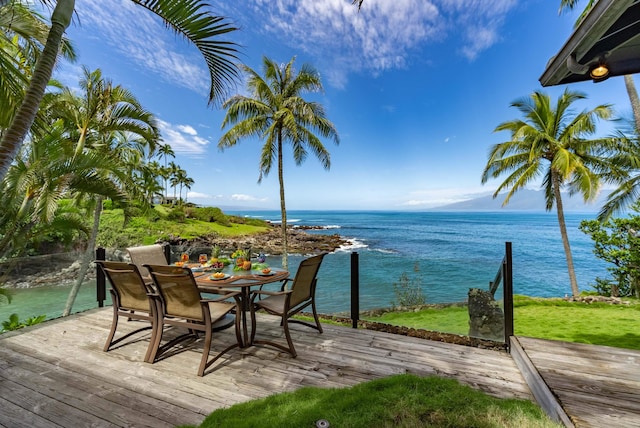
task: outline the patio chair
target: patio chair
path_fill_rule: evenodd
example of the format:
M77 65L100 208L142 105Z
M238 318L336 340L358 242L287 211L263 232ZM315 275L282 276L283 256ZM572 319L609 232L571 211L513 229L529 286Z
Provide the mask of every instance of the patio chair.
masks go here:
M145 264L156 265L168 265L169 263L165 254L163 245L156 244L152 245L140 246L126 248L132 262L137 266L146 283L153 283L148 270L144 266Z
M294 359L297 355L289 330L289 323L299 323L315 329L321 334L323 331L316 310L315 295L317 279L316 277L325 253L302 260L293 280L289 279L285 280L279 292L260 290L253 291L250 303L252 328L250 343L270 345L289 353ZM257 310L265 310L267 313L281 317L281 321L288 346L283 345L276 342L263 340L255 340L256 330L256 314ZM315 322L314 324L290 318L309 306L311 306ZM287 288L289 281L291 286Z
M136 265L122 262L98 261L94 261L105 274L112 286L110 290L113 303L113 318L110 332L103 349L106 353L115 345L141 331L151 329L151 339L146 352L144 360L147 361L151 353L157 322L157 314L155 302L152 298L153 291L144 281ZM145 325L115 340L114 339L120 317L126 317L128 321L134 320L145 321Z
M217 290L216 294L221 294L220 298L210 299L203 299L190 269L172 266L148 264L144 266L149 270L157 291L158 326L149 361L152 363L176 353L175 346L187 339L197 340L199 336L198 332L204 332L204 341L201 362L197 372L198 376L203 376L206 369L225 353L234 348L241 346L242 342L240 331L240 318L236 315L235 324L236 342L227 347L209 360L209 355L211 347L212 337L216 322L222 320L234 310L239 313L241 306L240 293L236 291ZM164 326L184 327L188 332L178 336L161 345ZM234 299L230 303L227 299Z

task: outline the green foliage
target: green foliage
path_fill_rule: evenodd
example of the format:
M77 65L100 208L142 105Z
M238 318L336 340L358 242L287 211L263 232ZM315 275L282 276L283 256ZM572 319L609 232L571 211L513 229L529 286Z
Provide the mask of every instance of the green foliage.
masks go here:
M176 206L176 207L170 210L167 215L167 220L176 222L183 223L186 221L186 213L184 208L180 206Z
M38 324L42 322L46 319L46 315L42 315L28 318L26 320L20 321L18 315L14 313L10 315L8 322L7 320L2 322L3 331L11 331L16 330L21 328Z
M220 208L214 207L196 207L190 209L189 217L202 221L207 222L215 222L221 225L229 227L231 226L231 222L229 218L224 214Z
M626 218L613 218L603 223L596 220L583 220L580 225L580 230L591 238L594 243L594 254L599 258L611 264L607 269L611 273L612 279L596 278L596 284L592 285L600 294L618 296L629 296L635 294L636 298L640 296L640 216L633 215ZM637 204L633 209L638 212Z
M313 427L320 420L325 420L333 427L367 428L372 427L413 428L423 426L456 427L553 427L559 426L550 421L539 407L527 400L507 399L496 398L451 379L403 374L367 382L348 388L329 388L307 387L291 392L282 393L217 410L210 414L201 424L200 428L219 427L256 427L260 426L288 428Z
M396 299L396 300L391 303L394 306L406 307L422 305L426 303L426 297L422 289L422 276L420 273L419 263L416 262L413 269L414 275L410 277L405 271L400 276L398 282L393 282L393 289Z

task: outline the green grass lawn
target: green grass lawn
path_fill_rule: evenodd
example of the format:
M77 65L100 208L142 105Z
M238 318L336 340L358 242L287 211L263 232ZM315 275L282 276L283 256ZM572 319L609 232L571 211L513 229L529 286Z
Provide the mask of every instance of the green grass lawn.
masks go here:
M395 427L402 428L429 427L484 427L488 428L557 427L561 426L551 422L535 403L524 400L494 398L451 379L432 377L421 378L413 375L397 375L360 384L350 388L330 389L307 387L292 392L277 394L263 399L255 400L218 410L209 415L199 427L204 428L224 427L245 428L251 427L312 428L321 420L328 422L330 427L345 428Z
M541 299L522 296L514 296L514 329L516 335L548 339L610 346L640 350L640 305L637 300L627 299L631 304L615 305L603 303L588 303L570 302L560 299ZM449 307L440 309L429 309L417 312L388 313L378 317L367 317L367 320L441 332L464 335L468 335L468 315L466 307Z

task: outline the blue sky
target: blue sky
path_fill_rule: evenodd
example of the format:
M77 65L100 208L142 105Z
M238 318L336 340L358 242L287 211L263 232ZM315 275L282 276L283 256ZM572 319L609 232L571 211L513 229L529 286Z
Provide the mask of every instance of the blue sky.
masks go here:
M509 134L492 132L499 123L521 117L509 103L541 89L555 99L566 87L542 88L538 81L549 58L556 54L570 34L578 12L558 15L558 0L366 0L360 13L346 0L239 0L211 2L215 13L226 17L242 29L228 36L241 45L240 61L259 71L263 55L285 64L295 55L297 64L310 63L321 73L325 92L307 96L323 104L340 137L340 145L324 141L331 154L331 169L327 172L312 155L300 166L294 165L290 151L285 154L285 188L287 209L405 210L425 209L492 193L498 184L479 182L491 145L507 140ZM261 140L247 140L221 153L217 147L225 111L207 106L208 77L204 62L195 49L169 32L155 16L128 0L76 0L77 18L66 34L75 44L79 58L76 64L60 64L55 75L69 86L76 86L83 66L102 69L103 75L131 90L159 120L164 140L176 153L175 161L195 180L187 200L200 204L231 208L279 209L277 169L257 184ZM602 103L612 103L619 114L630 116L630 107L622 78L612 78L597 84L589 82L572 85L571 89L586 92L588 99L576 107L583 109ZM244 91L241 83L233 92Z

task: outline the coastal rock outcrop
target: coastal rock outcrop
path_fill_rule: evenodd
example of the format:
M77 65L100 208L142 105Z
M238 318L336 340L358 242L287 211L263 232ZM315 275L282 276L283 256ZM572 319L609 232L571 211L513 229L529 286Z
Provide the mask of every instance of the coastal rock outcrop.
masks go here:
M236 236L229 238L217 236L208 236L191 239L186 239L179 237L172 237L167 241L158 242L177 246L208 247L218 246L224 250L234 250L238 248L251 248L254 253L261 252L272 255L282 255L282 238L280 226L274 225L267 231L263 233L244 236ZM309 233L291 226L288 230L288 253L307 254L316 254L322 252L332 252L351 243L351 242L337 234L331 234Z

